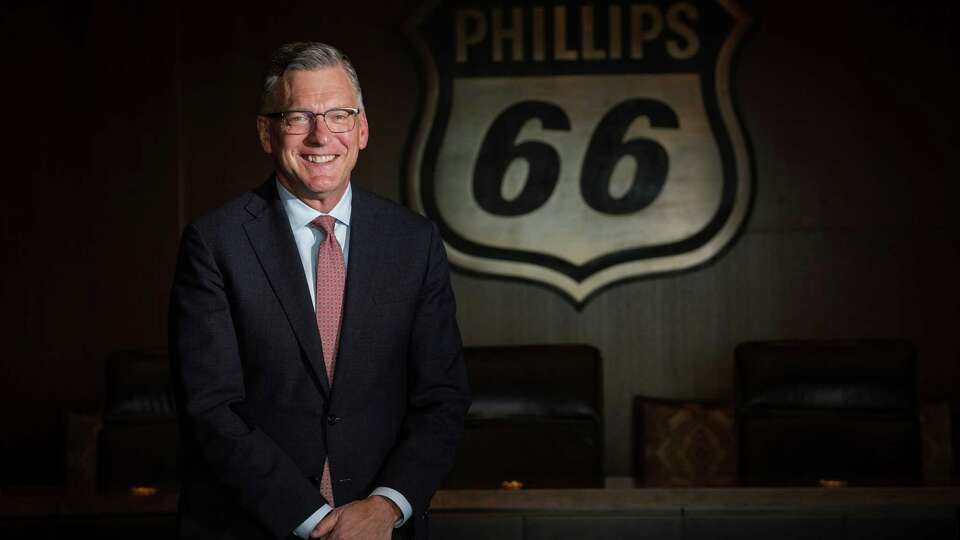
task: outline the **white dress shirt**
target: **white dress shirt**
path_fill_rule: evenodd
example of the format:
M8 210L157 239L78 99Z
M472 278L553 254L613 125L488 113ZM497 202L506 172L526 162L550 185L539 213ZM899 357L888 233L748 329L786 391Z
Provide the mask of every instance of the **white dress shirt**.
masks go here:
M310 303L316 310L316 278L318 249L325 237L325 232L320 228L312 226L311 222L318 217L325 214L310 207L287 190L280 182L276 181L277 189L289 222L307 281L310 295ZM342 198L328 214L335 217L334 234L341 247L343 254L345 271L348 265L349 253L350 223L352 208L352 186L348 183L347 188ZM394 526L401 527L412 515L412 507L407 499L401 493L391 488L383 486L374 489L370 496L378 495L388 498L400 509L403 515ZM301 538L309 538L310 533L315 527L332 509L328 504L324 504L294 530L294 534Z

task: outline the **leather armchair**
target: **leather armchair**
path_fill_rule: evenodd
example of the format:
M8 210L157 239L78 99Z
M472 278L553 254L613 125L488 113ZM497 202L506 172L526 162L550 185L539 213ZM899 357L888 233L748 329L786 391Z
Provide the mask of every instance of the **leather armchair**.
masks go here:
M518 481L529 488L603 487L602 372L599 350L585 345L531 345L527 346L471 347L464 350L473 401L467 418L465 434L454 468L444 486L448 488L500 488L503 481Z
M178 430L167 357L164 352L128 351L111 354L106 363L106 398L99 444L98 480L101 486L126 487L132 485L175 485L179 479L177 459L178 443Z
M864 482L916 481L921 475L921 454L916 391L916 353L912 343L900 340L862 340L858 341L780 341L745 343L736 348L736 408L739 438L739 471L742 480L764 482L815 481L821 479L837 479Z

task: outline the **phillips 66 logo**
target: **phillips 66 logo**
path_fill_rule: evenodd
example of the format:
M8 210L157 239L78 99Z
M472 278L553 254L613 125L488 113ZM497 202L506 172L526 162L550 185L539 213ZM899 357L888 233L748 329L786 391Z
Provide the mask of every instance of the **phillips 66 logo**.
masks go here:
M672 1L599 2L436 2L424 7L408 28L420 60L423 94L407 162L407 198L410 205L439 224L452 264L468 272L540 283L556 289L580 307L600 289L620 281L698 267L720 254L732 241L748 214L753 184L748 146L731 98L731 63L749 19L732 0Z

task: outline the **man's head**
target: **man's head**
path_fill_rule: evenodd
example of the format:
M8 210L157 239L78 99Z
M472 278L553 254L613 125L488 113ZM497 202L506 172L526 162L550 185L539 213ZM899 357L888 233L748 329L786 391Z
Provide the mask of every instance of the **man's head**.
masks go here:
M348 184L360 150L367 146L368 126L362 103L362 96L356 72L345 55L333 47L320 43L293 43L282 46L273 56L265 80L257 126L262 148L272 156L280 183L307 204L321 211L329 211L341 198Z

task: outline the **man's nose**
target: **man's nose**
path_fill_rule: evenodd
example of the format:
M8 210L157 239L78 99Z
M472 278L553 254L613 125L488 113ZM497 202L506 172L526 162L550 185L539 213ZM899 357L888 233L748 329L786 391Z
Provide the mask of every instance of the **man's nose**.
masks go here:
M327 143L331 134L326 124L324 118L320 115L316 115L313 129L309 132L308 137L309 140L316 142L322 145Z

